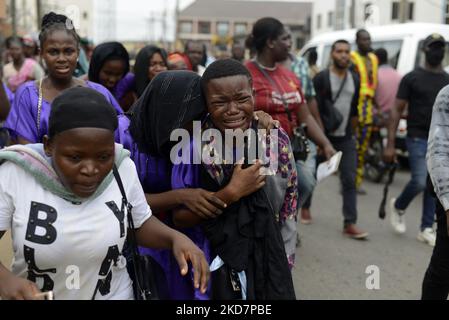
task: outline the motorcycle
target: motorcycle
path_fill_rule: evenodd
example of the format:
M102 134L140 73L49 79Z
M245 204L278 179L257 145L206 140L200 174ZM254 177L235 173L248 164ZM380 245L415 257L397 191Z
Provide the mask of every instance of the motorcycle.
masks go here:
M383 151L386 146L388 133L382 121L376 118L375 119L372 134L368 150L367 151L365 163L365 177L369 180L376 183L380 183L384 181L385 175L388 171L389 166L383 160ZM403 118L400 120L396 134L395 144L397 157L399 162L402 167L407 166L408 153L405 142L407 134L407 120Z

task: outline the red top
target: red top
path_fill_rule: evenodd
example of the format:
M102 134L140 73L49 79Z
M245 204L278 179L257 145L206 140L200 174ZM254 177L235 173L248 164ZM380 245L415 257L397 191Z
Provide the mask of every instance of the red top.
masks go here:
M278 87L274 87L253 62L247 62L246 66L250 72L253 78L253 85L255 92L255 110L262 110L271 115L274 119L279 121L283 129L288 133L289 137L292 137L293 128L298 125L298 119L297 115L299 108L305 101L302 92L300 82L294 73L282 66L278 66L272 71L264 69ZM291 112L292 120L293 123L290 122L281 98L281 94L287 103Z

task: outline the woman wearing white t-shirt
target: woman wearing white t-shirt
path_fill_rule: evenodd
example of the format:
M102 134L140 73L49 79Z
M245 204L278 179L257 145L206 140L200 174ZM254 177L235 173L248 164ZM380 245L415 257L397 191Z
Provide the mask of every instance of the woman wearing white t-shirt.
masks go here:
M49 136L44 138L44 144L11 147L0 152L0 211L0 239L9 228L12 232L14 256L11 272L0 263L0 297L4 299L35 299L40 292L53 291L56 299L133 299L132 283L126 268L126 259L121 255L127 232L127 216L122 210L122 195L112 172L113 164L117 166L129 202L133 207L132 214L138 244L147 247L171 249L179 264L182 275L187 274L187 262L193 263L195 285L205 292L209 276L209 268L203 253L184 235L168 227L152 216L150 208L147 203L133 162L129 159L129 153L119 145L114 145L114 132L117 127L117 118L114 110L102 95L91 89L79 87L66 90L53 102L49 126Z

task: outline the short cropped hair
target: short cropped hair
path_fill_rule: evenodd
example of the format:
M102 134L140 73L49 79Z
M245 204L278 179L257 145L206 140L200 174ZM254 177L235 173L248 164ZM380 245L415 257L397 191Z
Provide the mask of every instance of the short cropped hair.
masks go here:
M250 73L246 67L241 63L233 59L224 59L222 60L218 60L209 65L206 70L202 77L201 81L201 85L204 93L208 84L211 80L228 77L241 75L246 76L252 85L252 77Z

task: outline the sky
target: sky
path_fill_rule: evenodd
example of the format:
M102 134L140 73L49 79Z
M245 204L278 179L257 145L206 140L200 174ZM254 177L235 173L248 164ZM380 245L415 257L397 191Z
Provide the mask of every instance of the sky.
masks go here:
M142 41L157 41L161 40L172 41L174 38L174 11L177 0L117 0L117 10L118 14L117 21L117 37L119 41L129 40ZM183 9L195 0L179 0L180 8ZM278 1L301 2L311 2L314 0L297 1L299 0L275 0ZM163 32L164 27L164 9L167 13L166 14L165 32ZM273 1L271 0L259 0L262 1Z

